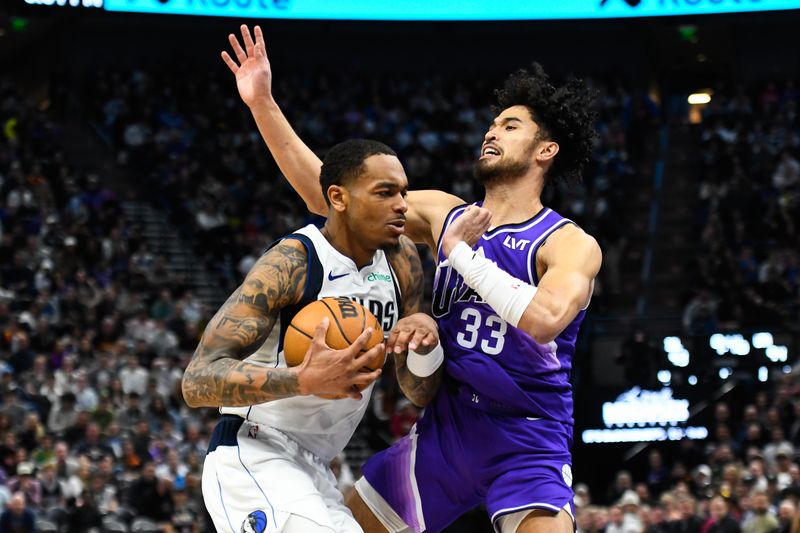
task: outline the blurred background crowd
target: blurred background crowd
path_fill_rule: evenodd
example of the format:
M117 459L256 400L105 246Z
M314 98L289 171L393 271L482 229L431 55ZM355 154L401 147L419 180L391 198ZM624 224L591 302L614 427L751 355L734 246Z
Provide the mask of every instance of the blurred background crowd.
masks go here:
M0 510L0 531L144 531L211 532L199 490L202 464L217 412L186 407L180 394L180 378L209 318L270 242L297 227L316 221L281 177L224 67L205 73L189 62L169 67L101 65L84 80L64 68L38 85L0 73ZM623 316L622 331L632 337L611 354L619 381L652 381L665 356L637 308L644 294L669 320L673 333L691 338L744 328L775 327L797 332L800 198L800 92L793 81L777 77L736 85L718 82L713 99L695 119L675 110L649 80L596 72L586 80L597 93L599 139L582 183L552 187L544 202L573 219L599 240L605 254L591 309L592 317ZM593 478L585 458L576 452L575 516L580 532L633 533L800 532L800 374L791 368L780 377L708 403L709 437L704 441L683 440L671 446L647 445L630 464L620 463L611 479ZM413 187L444 188L470 202L482 194L471 178L472 165L491 117L492 90L508 72L371 75L343 66L311 73L295 68L275 77L275 96L301 137L318 153L348 137L373 137L398 151ZM333 465L343 491L352 485L365 458L407 433L420 413L400 392L389 364L373 397L372 406L351 444ZM665 173L685 194L677 206L664 197L658 240L650 220L665 129L671 132L686 172ZM488 531L488 519L464 518L447 531ZM647 254L667 242L686 252L656 255L656 267L648 270ZM576 370L576 393L600 379L586 367ZM431 253L421 249L428 276L434 271ZM591 346L582 346L578 359L594 357Z

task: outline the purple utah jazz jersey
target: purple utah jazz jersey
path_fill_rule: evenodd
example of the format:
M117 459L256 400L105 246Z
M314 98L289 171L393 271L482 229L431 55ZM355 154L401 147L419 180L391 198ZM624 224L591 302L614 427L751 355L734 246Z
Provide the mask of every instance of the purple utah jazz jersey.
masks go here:
M438 264L434 285L432 312L439 325L442 344L446 355L446 371L449 377L466 384L482 396L534 416L572 424L573 407L570 378L577 333L586 311L581 311L555 340L547 344L539 344L527 333L508 324L472 289L463 283L462 277L445 262L439 243ZM539 281L536 270L536 254L538 249L553 232L572 222L547 207L532 218L522 223L499 226L485 233L473 248L476 252L497 263L500 268L519 279L536 286ZM464 205L453 209L446 219L442 233L468 207Z

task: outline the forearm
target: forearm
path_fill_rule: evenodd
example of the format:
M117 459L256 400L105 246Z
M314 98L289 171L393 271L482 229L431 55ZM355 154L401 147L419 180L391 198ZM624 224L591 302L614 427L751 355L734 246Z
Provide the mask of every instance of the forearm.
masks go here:
M395 355L396 375L401 389L405 396L414 404L419 407L423 407L430 403L437 391L442 381L444 365L441 365L432 375L425 377L420 377L412 373L407 366L407 352Z
M295 132L275 101L271 98L264 98L257 104L250 107L251 112L255 120L260 133L283 174L305 202L309 211L323 216L327 215L328 208L319 185L319 178L322 162Z
M547 344L556 338L571 319L570 314L572 310L568 298L562 298L548 290L541 290L524 281L509 274L492 261L476 254L463 241L449 253L449 260L452 267L462 275L466 284L475 290L496 313L510 324L527 333L538 343Z
M185 401L191 407L214 407L227 406L231 407L246 406L294 396L301 394L296 370L288 368L273 368L228 357L224 357L200 364L190 364L185 371L182 381L182 390Z

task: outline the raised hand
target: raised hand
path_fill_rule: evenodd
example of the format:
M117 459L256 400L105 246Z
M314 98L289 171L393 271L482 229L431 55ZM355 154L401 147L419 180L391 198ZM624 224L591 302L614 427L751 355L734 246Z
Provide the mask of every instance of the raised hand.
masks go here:
M300 393L305 395L312 394L332 398L347 398L360 399L362 396L359 390L365 388L380 376L382 370L364 371L365 366L379 357L385 349L382 343L361 354L372 333L372 329L368 328L347 349L335 350L325 344L325 337L330 321L325 317L315 330L314 337L302 363L298 367L298 381Z
M460 241L464 241L471 247L475 245L483 234L487 231L490 225L492 214L489 210L478 206L470 205L448 228L442 238L442 251L446 257Z
M240 27L244 49L234 34L229 34L229 40L236 57L236 61L225 51L221 52L222 59L235 75L240 96L247 106L251 107L259 101L265 99L272 99L272 75L270 63L267 54L262 31L259 25L254 28L255 42L248 27L244 24Z

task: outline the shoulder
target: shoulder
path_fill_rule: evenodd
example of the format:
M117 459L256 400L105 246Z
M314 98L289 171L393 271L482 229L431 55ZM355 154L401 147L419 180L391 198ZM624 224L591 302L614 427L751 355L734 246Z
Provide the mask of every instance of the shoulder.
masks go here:
M253 267L254 271L259 265L270 264L276 260L285 259L291 259L292 261L305 263L307 261L308 251L304 242L297 238L292 236L287 236L273 246L262 255Z
M267 295L279 307L294 303L300 299L305 285L308 268L308 252L302 242L293 238L286 238L276 244L264 253L253 266L247 275L240 289L239 299L248 298L254 301L260 301L262 295Z
M567 260L584 262L589 266L596 266L598 270L602 259L602 252L597 240L578 226L570 223L552 233L542 245L537 257L545 264L552 264L560 261Z

